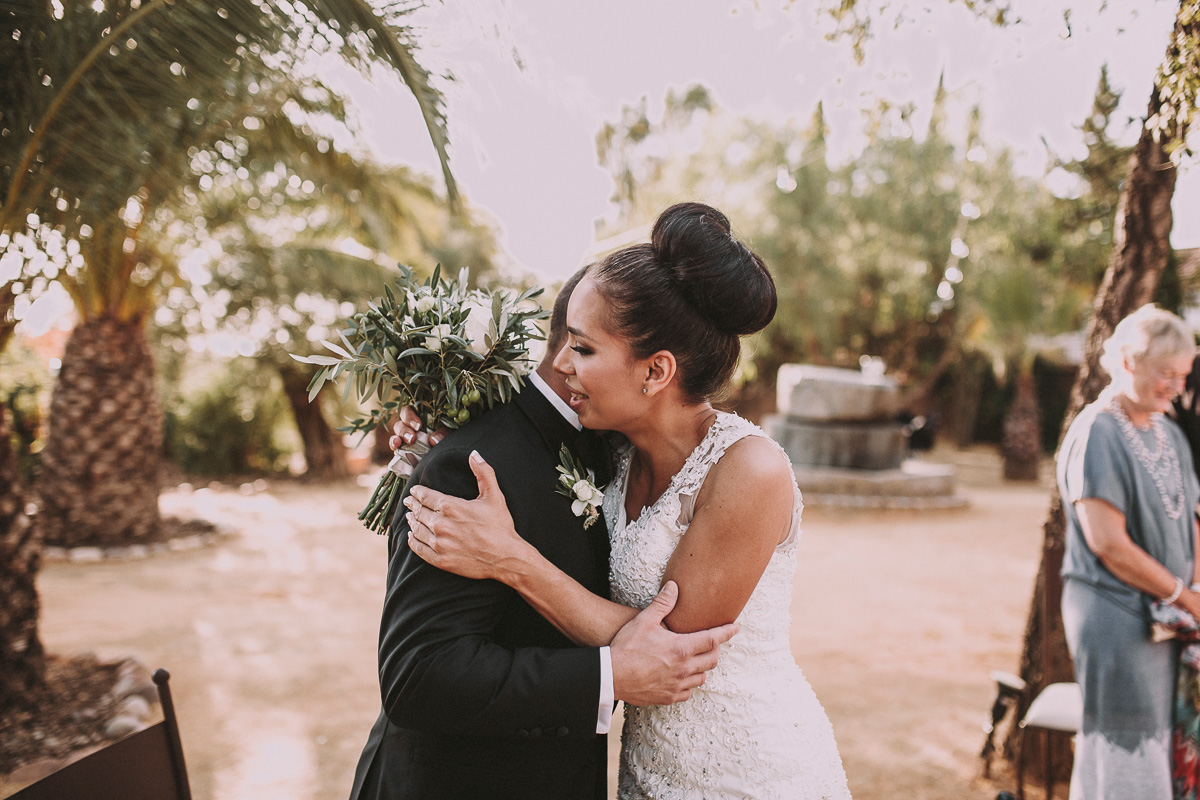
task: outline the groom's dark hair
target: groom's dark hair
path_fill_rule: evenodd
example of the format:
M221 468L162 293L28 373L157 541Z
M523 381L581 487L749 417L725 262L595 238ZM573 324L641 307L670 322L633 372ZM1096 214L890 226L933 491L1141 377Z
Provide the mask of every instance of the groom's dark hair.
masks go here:
M566 338L566 315L570 297L576 287L592 265L588 264L580 269L566 280L559 291L552 308L547 339L547 357L553 358L561 348Z

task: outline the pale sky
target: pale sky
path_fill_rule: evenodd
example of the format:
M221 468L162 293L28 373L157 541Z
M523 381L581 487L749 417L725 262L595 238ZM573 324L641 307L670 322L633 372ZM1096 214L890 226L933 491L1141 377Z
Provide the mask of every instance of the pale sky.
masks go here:
M830 130L831 161L841 161L859 145L863 109L882 99L916 105L916 131L927 120L940 71L944 73L954 119L961 121L972 104L981 105L986 144L1010 147L1025 171L1038 176L1047 160L1043 137L1060 156L1081 155L1084 147L1076 127L1090 110L1101 64L1108 63L1110 82L1124 93L1120 119L1144 115L1155 70L1163 55L1177 4L1168 0L1108 0L1104 12L1102 0L1012 0L1022 23L1001 29L973 18L960 4L936 0L910 2L906 23L878 25L863 65L854 64L849 42L825 42L829 26L817 17L814 0L611 0L578 4L560 0L469 0L427 8L419 18L425 63L449 65L457 80L448 93L453 169L471 203L487 210L501 226L504 246L517 262L555 281L577 268L593 239L593 222L610 212L611 181L596 163L595 134L606 120L618 120L622 108L648 96L653 119L666 91L704 83L726 111L807 122L818 100L823 101ZM361 107L370 147L377 157L435 171L434 157L411 96L385 75L370 84L350 78L344 85ZM1200 246L1200 164L1182 173L1175 199L1174 247ZM1069 37L1060 9L1074 6Z

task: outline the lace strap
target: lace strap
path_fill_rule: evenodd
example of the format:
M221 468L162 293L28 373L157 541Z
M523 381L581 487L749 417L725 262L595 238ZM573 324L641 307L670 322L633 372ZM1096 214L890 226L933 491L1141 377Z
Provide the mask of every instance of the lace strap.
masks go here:
M724 454L731 445L749 435L765 435L757 426L733 414L718 412L718 416L700 443L691 453L676 477L674 490L686 494L696 494L711 468Z
M756 425L734 414L718 412L718 417L699 446L693 452L677 476L677 490L679 506L678 524L685 529L694 516L695 503L701 487L712 467L734 443L749 436L757 436L765 439L773 444L787 463L794 485L795 479L790 460L785 450ZM794 541L800 520L803 504L799 489L796 488L792 529L782 546Z

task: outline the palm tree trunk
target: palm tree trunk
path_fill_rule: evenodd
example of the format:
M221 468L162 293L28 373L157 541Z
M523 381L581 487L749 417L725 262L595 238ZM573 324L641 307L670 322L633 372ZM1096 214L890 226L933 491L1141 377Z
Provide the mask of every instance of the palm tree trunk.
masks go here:
M0 403L0 597L4 598L0 606L0 717L44 685L45 673L44 652L38 633L39 600L36 587L36 578L41 559L41 545L36 518L27 513L26 496L12 448L5 407Z
M350 474L345 446L342 435L331 427L322 414L318 396L310 403L308 399L308 384L311 377L291 367L281 367L280 371L285 393L291 407L297 427L303 443L308 475L312 477L327 478L343 477Z
M160 532L159 500L163 415L156 388L153 357L141 321L121 322L104 317L79 323L67 343L51 403L47 444L42 453L39 492L46 543L63 546L128 544L153 540Z
M960 362L954 382L954 415L952 419L952 431L955 444L959 449L966 449L975 442L975 433L982 393L984 369L989 367L980 363L978 359L966 356Z
M1008 480L1037 480L1042 452L1040 415L1037 400L1035 380L1031 372L1023 371L1017 376L1017 387L1014 399L1003 424L1002 452L1004 477Z
M1094 313L1087 332L1085 358L1075 382L1063 426L1064 432L1081 409L1099 395L1109 379L1098 364L1103 345L1119 321L1150 300L1167 262L1172 221L1171 201L1176 181L1176 169L1167 156L1163 142L1145 128L1130 160L1129 172L1117 207L1114 251L1096 299ZM1028 686L1017 707L1018 720L1038 692L1049 683L1073 680L1073 668L1066 643L1059 604L1062 586L1059 570L1063 559L1065 524L1061 497L1056 489L1044 527L1043 554L1027 619L1020 671ZM1057 773L1065 772L1070 764L1069 742L1057 741L1051 754ZM1028 765L1042 762L1040 737L1030 737L1023 752ZM1161 106L1157 87L1150 99L1147 119L1153 118ZM1005 751L1015 753L1016 725L1007 739Z

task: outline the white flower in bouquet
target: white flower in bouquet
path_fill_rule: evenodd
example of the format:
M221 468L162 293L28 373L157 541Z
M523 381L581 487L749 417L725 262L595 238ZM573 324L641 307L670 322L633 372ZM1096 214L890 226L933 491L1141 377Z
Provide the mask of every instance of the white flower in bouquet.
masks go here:
M468 312L465 322L464 337L467 341L470 349L480 355L485 355L492 345L487 340L491 322L491 310L485 296L479 292L474 292L467 298L466 305Z
M509 399L521 387L524 374L532 367L527 344L542 335L534 321L549 315L532 300L543 291L535 288L515 295L505 291L466 291L467 270L462 270L457 281L440 278L440 266L424 284L418 284L411 270L401 265L395 289L384 287L385 296L352 317L340 333L341 345L322 342L334 355L292 356L297 360L320 367L309 386L310 402L326 381L345 376L344 393L347 400L353 392L360 403L373 405L368 415L354 419L341 431L369 433L390 420L404 405L412 406L429 429L460 427L475 415ZM360 518L369 529L384 533L390 523L407 477L388 469Z
M441 352L446 341L452 334L452 329L450 325L446 324L433 325L425 339L426 347L435 352Z
M437 306L437 301L431 295L425 295L416 299L412 305L417 314L423 315L428 313Z

